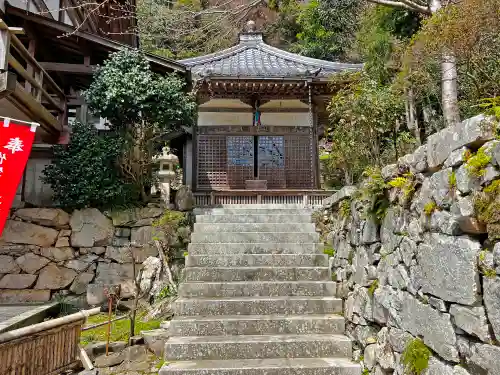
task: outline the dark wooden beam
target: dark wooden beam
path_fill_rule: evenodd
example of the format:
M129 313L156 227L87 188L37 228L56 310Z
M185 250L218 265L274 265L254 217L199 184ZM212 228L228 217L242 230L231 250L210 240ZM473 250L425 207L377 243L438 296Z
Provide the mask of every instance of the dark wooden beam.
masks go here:
M15 90L17 81L17 75L14 73L5 71L0 73L0 99L4 98L8 96Z
M54 19L53 15L52 14L46 4L44 0L33 0L33 2L38 10L39 13L49 18Z
M92 74L97 67L96 65L74 64L63 63L51 62L38 62L46 71L51 72L77 73L80 74Z

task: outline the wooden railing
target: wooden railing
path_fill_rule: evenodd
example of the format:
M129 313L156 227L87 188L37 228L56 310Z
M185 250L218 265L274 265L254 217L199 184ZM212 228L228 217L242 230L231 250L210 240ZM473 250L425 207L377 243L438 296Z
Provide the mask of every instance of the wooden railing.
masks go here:
M22 29L9 27L0 18L0 71L4 76L1 96L7 96L10 100L14 100L21 109L32 117L33 121L39 122L49 132L56 133L61 130L66 118L66 99L63 91L34 58L34 51L29 44L29 51L18 38L15 34L23 33Z
M32 325L15 330L0 334L0 375L55 375L79 366L80 362L80 333L87 316L99 313L101 308L97 308Z
M306 206L321 206L323 200L335 193L335 191L313 190L230 190L226 191L218 191L194 192L195 204L198 207L206 207L229 204L296 204Z

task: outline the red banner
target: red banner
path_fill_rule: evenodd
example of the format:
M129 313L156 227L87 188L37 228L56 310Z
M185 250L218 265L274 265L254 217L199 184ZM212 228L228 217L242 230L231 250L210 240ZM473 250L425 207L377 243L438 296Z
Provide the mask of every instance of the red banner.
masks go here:
M0 121L0 237L1 237L11 206L16 194L17 189L22 177L24 169L30 154L36 131L38 124L18 122L3 117Z

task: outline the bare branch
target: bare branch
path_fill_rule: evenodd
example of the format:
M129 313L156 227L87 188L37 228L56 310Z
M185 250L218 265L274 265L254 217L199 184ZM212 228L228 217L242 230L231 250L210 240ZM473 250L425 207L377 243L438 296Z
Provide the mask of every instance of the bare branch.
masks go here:
M390 0L367 0L370 2L377 4L391 6L397 8L404 9L421 13L428 15L432 14L428 7L421 5L415 3L407 0L396 1Z

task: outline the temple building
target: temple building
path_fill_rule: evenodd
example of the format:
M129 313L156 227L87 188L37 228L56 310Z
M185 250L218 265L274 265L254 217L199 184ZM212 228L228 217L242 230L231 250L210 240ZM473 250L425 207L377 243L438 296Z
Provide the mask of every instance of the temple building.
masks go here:
M310 58L287 52L266 44L262 33L255 30L255 23L249 20L245 31L240 34L238 45L209 55L181 60L190 72L193 87L196 91L199 105L198 119L193 131L192 156L192 170L187 171L186 183L191 185L198 196L211 192L213 204L213 193L242 198L230 201L236 203L256 203L247 200L253 195L245 192L259 191L259 196L277 196L286 192L311 191L320 187L318 148L318 137L326 120L326 106L332 95L339 88L331 81L332 76L341 72L361 69L361 65L327 61ZM274 200L277 203L295 203L294 199ZM227 200L214 203L231 203ZM202 204L203 199L196 199Z

